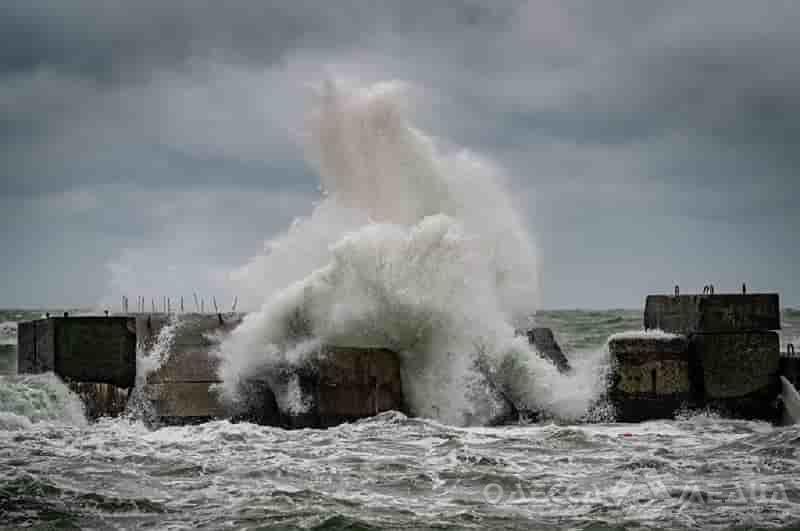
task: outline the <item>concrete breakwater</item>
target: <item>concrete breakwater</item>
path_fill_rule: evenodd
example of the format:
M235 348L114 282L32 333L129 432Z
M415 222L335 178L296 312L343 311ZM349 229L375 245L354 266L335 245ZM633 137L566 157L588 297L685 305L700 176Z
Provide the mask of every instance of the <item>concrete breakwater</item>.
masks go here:
M218 359L213 352L222 338L242 322L244 314L145 314L104 317L56 317L20 323L18 337L19 373L55 372L83 399L90 418L121 413L134 386L138 385L152 415L161 423L188 423L220 418L238 418L284 427L325 427L391 410L403 410L403 402L399 360L395 354L387 350L343 347L323 345L315 355L316 364L283 371L278 368L269 379L243 382L248 391L246 403L228 404L219 393ZM272 390L287 384L290 376L309 401L304 411L293 411L283 406L281 397ZM137 349L143 362L154 369L137 376Z
M218 418L244 419L284 427L324 427L369 416L389 409L405 410L399 356L387 350L321 344L308 365L276 367L243 383L246 399L233 404L224 400L220 392L219 361L215 353L221 340L242 322L245 314L136 314L106 317L59 317L19 323L19 373L55 372L83 397L90 417L119 414L124 409L131 390L136 387L138 396L146 399L151 414L162 423L186 423ZM779 302L777 294L727 295L648 296L645 306L643 331L611 336L608 347L615 364L608 392L619 421L640 421L655 418L669 418L685 408L709 407L729 416L777 421L779 415L780 374L796 385L800 368L797 358L781 357L775 330L780 327ZM570 372L570 364L549 328L535 328L522 332L541 355L564 372ZM301 409L290 407L286 397L299 391L305 399Z
M780 329L779 295L775 294L706 294L699 295L656 295L648 297L645 304L643 333L623 334L610 338L609 349L616 363L615 377L610 393L617 410L617 419L623 421L638 421L653 418L669 418L682 408L710 408L727 416L778 421L780 414L779 404L781 363L779 342L776 330Z
M53 371L82 397L90 418L121 413L135 385L138 399L146 401L146 414L161 423L190 423L219 418L241 419L290 428L325 427L391 410L405 411L399 356L389 350L322 344L305 365L272 367L269 371L241 383L243 398L236 401L226 400L220 391L219 358L214 354L223 338L242 322L245 314L138 314L104 317L56 317L21 323L18 337L20 372L33 373ZM524 333L542 356L555 364L562 372L569 370L569 363L549 328L534 328ZM304 402L299 410L288 403L292 393L302 395Z

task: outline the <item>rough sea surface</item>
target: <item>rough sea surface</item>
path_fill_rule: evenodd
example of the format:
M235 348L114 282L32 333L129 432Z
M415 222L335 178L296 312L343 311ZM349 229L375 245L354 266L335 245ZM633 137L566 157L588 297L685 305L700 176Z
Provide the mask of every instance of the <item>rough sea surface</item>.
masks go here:
M458 428L393 412L328 430L287 430L223 421L191 426L150 429L138 421L114 418L86 424L73 397L53 375L36 376L0 376L0 529L73 529L533 529L716 529L791 528L800 522L800 427L775 427L765 423L724 420L706 412L687 412L682 420L627 424L541 424L483 428ZM570 358L601 347L611 333L641 328L641 311L562 311L541 313L537 321L552 328ZM0 312L2 327L0 366L7 373L14 371L15 320L37 317L43 312L11 311ZM785 310L781 344L799 341L800 311Z

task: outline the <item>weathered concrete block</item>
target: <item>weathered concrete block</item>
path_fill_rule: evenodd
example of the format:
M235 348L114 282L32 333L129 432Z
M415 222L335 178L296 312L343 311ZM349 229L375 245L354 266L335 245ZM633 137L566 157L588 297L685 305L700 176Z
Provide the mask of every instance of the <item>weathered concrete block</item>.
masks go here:
M68 317L32 321L19 324L18 347L18 368L20 373L36 373L52 371L65 380L81 382L106 383L125 388L132 387L135 381L136 367L136 345L135 324L133 319L125 317Z
M147 383L197 382L202 383L212 383L220 381L218 373L219 359L209 351L197 350L193 351L177 351L170 354L158 369L149 374L147 378Z
M692 339L692 349L698 361L700 368L697 385L702 391L708 405L732 416L770 420L777 420L779 413L776 402L780 389L779 377L780 361L779 341L778 334L774 332L750 332L746 333L714 334L695 334Z
M690 372L689 340L683 335L634 333L613 335L609 342L609 349L615 364L615 371L610 392L610 396L617 409L617 421L632 422L658 418L672 418L677 410L692 400Z
M183 419L187 421L228 417L228 411L220 399L219 395L213 387L214 383L188 382L176 382L171 383L147 384L144 389L145 397L153 404L155 415L162 420L172 420Z
M213 353L221 338L241 323L242 314L222 314L218 315L200 314L182 314L170 317L164 314L155 314L144 316L138 316L136 322L138 341L145 352L151 352L162 329L170 323L174 323L174 329L169 342L165 358L160 368L148 376L148 383L187 382L219 382L217 371L219 361Z
M404 409L399 360L393 352L383 349L374 349L324 346L314 362L297 369L287 369L279 375L273 374L270 380L280 408L282 421L286 427L327 427L375 415L383 411ZM286 411L285 405L288 401L285 396L299 391L308 403L301 412Z
M157 314L136 315L137 336L149 349L156 340L161 330L170 323L177 323L173 340L173 345L178 348L191 347L200 347L209 346L215 342L208 337L218 333L227 333L240 324L245 314L240 313L203 314L195 313L171 314L155 313Z
M570 370L570 364L557 342L551 329L542 327L538 327L528 330L527 335L529 341L543 357L553 362L560 372L566 372Z
M660 295L647 296L644 319L645 329L660 329L668 332L684 334L701 333L718 333L772 330L780 330L780 307L778 294L723 294L719 295L682 295L678 296Z
M135 384L136 368L136 347L135 324L133 319L122 317L71 317L54 319L56 326L56 341L55 372L62 378L82 382L106 383L125 388L131 387Z
M319 373L319 414L323 417L334 417L357 418L374 415L387 410L402 408L402 390L399 361L394 353L384 349L358 349L334 347L326 347L320 362Z
M36 374L55 370L55 321L50 319L39 320L22 322L18 323L17 336L17 369L19 374Z

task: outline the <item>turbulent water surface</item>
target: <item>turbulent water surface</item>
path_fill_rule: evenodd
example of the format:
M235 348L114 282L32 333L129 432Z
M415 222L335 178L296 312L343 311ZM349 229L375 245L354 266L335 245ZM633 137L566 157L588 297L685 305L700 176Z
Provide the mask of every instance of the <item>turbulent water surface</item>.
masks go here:
M492 528L634 529L787 527L800 522L800 427L777 428L764 423L724 420L708 414L689 414L684 420L626 424L556 424L461 428L391 412L364 421L327 430L288 431L244 423L214 422L193 426L150 429L138 421L118 419L89 424L82 419L76 398L52 375L4 378L0 384L0 524L3 528L166 529L277 529ZM585 349L598 349L609 333L636 328L641 311L608 311L604 312L543 312L537 320L551 325L573 360ZM796 340L798 313L784 312L784 342Z

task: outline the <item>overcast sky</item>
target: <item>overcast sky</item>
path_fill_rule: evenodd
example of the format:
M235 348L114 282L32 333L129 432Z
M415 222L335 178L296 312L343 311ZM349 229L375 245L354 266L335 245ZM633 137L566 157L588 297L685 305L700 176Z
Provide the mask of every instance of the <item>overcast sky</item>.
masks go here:
M800 4L794 0L537 0L529 1L183 0L1 0L0 5L0 241L5 272L0 279L0 306L89 305L119 296L190 295L194 290L226 297L226 275L262 249L265 239L285 229L295 216L309 213L319 195L317 178L305 162L297 139L310 85L329 75L370 81L400 78L415 86L414 119L433 134L486 155L507 169L515 196L542 251L542 305L547 308L640 308L647 293L670 292L677 282L688 292L713 282L718 291L739 290L743 281L754 291L779 291L784 305L800 305L800 144Z

